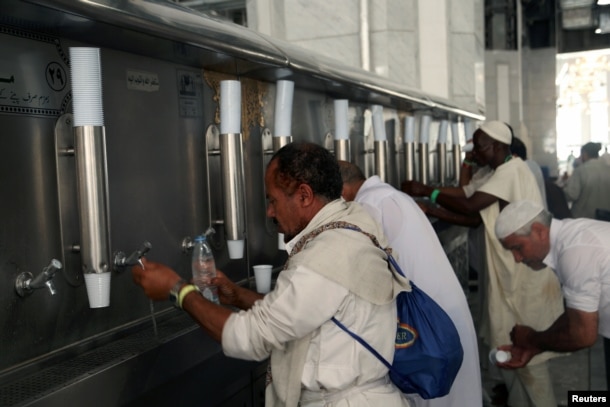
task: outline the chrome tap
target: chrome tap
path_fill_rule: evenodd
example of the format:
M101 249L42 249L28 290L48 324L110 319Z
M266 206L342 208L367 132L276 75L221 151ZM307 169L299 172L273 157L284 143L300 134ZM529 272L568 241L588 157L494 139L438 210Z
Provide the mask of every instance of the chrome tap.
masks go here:
M152 248L152 244L146 240L139 249L135 251L128 256L124 252L120 251L115 253L114 258L114 265L116 270L120 272L124 271L125 267L132 266L138 264L142 265L141 258Z
M32 293L36 289L47 287L51 295L56 295L56 290L52 279L55 273L63 267L61 262L56 259L52 259L49 265L45 267L41 273L34 278L31 272L22 272L17 278L15 282L15 288L18 294L23 297Z

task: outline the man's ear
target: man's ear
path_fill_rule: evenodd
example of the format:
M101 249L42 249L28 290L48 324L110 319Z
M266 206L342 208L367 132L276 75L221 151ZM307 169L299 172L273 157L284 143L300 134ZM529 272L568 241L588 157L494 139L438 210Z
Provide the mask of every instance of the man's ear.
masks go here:
M297 192L300 202L301 200L302 206L308 206L313 202L315 198L315 194L313 192L312 188L308 185L303 183L298 186Z

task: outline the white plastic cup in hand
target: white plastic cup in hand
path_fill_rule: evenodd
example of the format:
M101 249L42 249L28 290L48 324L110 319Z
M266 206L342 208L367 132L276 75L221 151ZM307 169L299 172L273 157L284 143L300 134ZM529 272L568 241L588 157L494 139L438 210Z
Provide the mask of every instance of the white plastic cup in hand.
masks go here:
M257 293L265 294L269 292L271 287L272 265L254 265L253 268L255 277L256 289Z

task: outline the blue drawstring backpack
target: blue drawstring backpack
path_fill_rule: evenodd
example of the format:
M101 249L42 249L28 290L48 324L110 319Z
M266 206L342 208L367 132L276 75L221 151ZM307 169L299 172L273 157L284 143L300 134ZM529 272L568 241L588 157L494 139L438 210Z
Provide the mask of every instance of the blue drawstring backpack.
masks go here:
M425 399L439 398L448 394L463 361L463 350L457 329L447 313L428 295L411 282L412 290L400 292L396 299L398 320L395 343L395 354L391 364L364 340L333 317L332 321L366 348L388 367L390 379L403 393L411 394L416 393ZM374 236L363 231L355 225L337 221L335 226L362 232L370 238L376 246L385 251L391 269L406 278L399 266L391 254L391 249L383 249Z

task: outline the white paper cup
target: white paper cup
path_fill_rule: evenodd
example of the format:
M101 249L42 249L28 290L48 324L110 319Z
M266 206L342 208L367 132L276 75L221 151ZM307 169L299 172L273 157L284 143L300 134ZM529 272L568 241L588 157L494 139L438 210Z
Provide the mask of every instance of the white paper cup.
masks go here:
M258 293L265 294L269 292L271 287L272 265L254 265L253 268L255 277L256 289Z
M286 250L286 248L284 240L284 234L282 233L278 233L278 249L281 250Z
M227 245L230 259L239 259L243 258L244 254L244 240L227 240Z
M109 306L110 298L111 272L104 273L90 273L84 274L90 308L100 308Z

